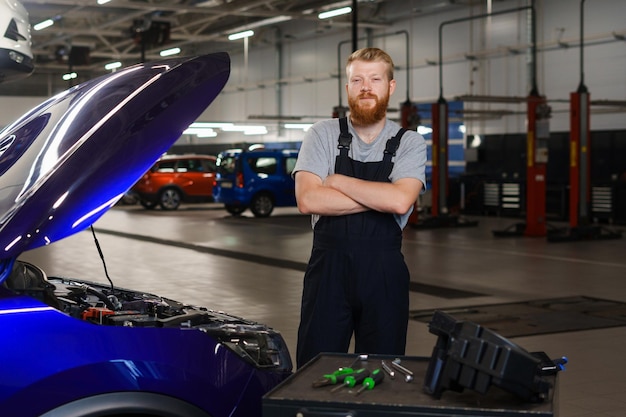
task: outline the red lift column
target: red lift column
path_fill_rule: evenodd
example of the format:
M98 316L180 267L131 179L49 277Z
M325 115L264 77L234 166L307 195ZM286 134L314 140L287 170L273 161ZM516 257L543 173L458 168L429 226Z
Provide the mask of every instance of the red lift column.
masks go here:
M432 166L432 189L431 193L432 201L431 213L432 217L437 218L442 215L448 215L447 199L448 193L448 107L447 102L443 99L432 105L432 144L431 148Z
M593 224L591 213L591 166L590 103L590 95L582 82L577 91L570 94L570 166L569 229L553 231L548 235L548 240L552 242L571 241L586 239L614 239L621 238L621 231L615 231Z
M576 228L580 226L586 226L590 223L589 218L590 186L590 155L589 151L590 145L589 141L590 135L590 94L586 91L579 91L570 94L570 205L569 222L571 228Z
M523 235L533 237L547 236L546 211L546 168L548 160L548 149L550 108L546 103L545 97L530 95L527 102L527 121L528 125L527 140L527 164L526 187L526 224Z
M570 210L569 217L570 229L565 231L553 232L548 236L548 240L553 242L586 239L610 239L621 238L621 231L614 231L592 224L590 209L591 191L591 160L590 156L591 150L590 117L590 95L584 81L584 60L583 56L584 46L584 0L580 1L580 81L577 91L570 94Z

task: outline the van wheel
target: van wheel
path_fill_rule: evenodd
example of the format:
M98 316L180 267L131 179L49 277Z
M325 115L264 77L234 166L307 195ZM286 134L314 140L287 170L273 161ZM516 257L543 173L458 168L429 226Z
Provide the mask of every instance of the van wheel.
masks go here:
M225 205L225 210L226 208L227 212L234 216L238 216L239 215L246 210L246 207L244 206L232 205Z
M169 188L162 191L159 196L159 204L163 210L176 210L179 206L181 202L182 195L177 189Z
M268 217L272 212L274 208L274 203L273 199L270 194L265 193L261 193L253 197L251 202L250 209L255 217Z

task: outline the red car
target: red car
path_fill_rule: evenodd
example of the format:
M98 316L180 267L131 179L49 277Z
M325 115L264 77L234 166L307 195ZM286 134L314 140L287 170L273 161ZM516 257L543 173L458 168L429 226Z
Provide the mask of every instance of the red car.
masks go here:
M136 194L141 205L149 209L155 208L157 204L164 210L176 210L182 202L213 202L212 190L216 169L216 157L209 155L185 154L187 155L166 155L160 158L153 166L132 188L132 192Z

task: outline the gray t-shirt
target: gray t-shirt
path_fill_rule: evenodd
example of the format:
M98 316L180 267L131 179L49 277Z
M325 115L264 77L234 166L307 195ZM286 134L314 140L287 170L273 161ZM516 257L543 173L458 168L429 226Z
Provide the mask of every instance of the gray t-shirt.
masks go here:
M305 134L294 170L293 175L298 171L307 171L317 175L323 180L328 176L334 173L336 158L339 154L338 143L340 128L338 118L316 122ZM394 164L389 181L394 182L402 178L414 178L420 180L424 185L422 192L426 189L425 172L425 165L427 156L426 143L423 137L415 131L408 130L403 136L395 156L392 160ZM349 152L350 159L365 162L376 162L382 160L387 140L396 135L401 126L387 118L384 128L376 139L368 144L361 140L348 119L348 128L353 137ZM396 220L401 228L405 227L413 208L401 216L396 215ZM312 226L319 220L319 215L312 215Z

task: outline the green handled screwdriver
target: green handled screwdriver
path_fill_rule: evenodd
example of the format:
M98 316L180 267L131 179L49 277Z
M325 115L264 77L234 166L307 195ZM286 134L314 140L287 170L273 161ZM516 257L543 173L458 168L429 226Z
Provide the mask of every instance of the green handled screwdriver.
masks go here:
M353 368L347 367L345 368L340 368L330 374L325 374L319 379L313 382L313 387L320 387L328 385L334 385L338 383L342 383L346 377L354 372Z
M364 390L371 390L377 385L381 383L384 379L384 374L381 369L377 369L371 373L371 376L367 377L363 380L362 385L356 393L356 395L360 395Z
M330 391L333 392L343 387L351 388L358 384L362 383L370 374L369 370L365 368L361 368L346 376L342 384L337 386Z

